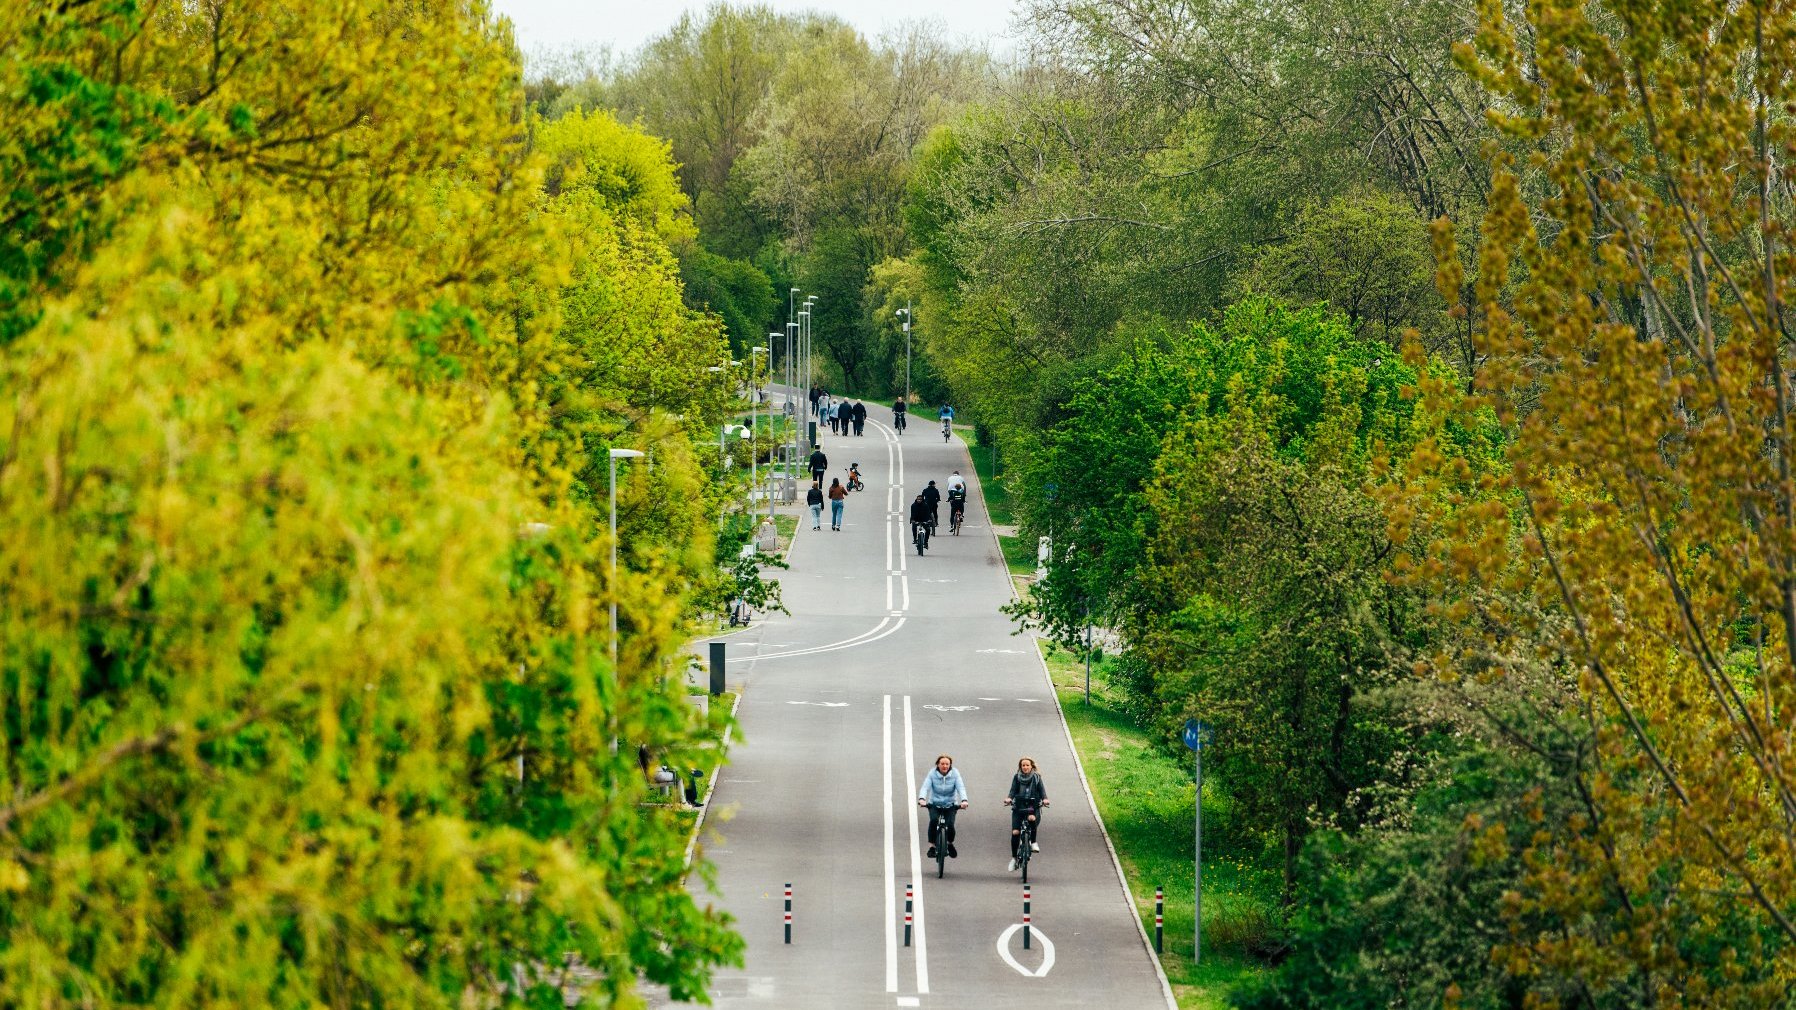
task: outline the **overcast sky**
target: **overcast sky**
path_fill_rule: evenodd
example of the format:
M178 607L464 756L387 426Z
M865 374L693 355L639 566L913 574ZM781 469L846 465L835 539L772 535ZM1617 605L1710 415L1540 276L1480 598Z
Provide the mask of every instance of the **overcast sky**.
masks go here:
M491 0L494 10L513 19L523 52L609 45L618 54L626 53L675 23L683 11L701 12L710 5L708 0ZM1007 38L1017 0L776 0L758 0L780 11L815 10L835 14L857 27L870 38L877 37L884 29L900 21L925 20L940 22L953 37L971 40L999 51L1011 48Z

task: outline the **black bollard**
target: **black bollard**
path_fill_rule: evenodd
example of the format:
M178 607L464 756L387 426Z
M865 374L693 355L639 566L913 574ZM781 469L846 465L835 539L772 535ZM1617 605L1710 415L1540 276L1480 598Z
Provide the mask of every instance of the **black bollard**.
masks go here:
M1155 905L1155 928L1154 941L1156 954L1163 953L1163 888L1156 888Z
M1031 903L1029 885L1024 885L1023 932L1023 946L1025 950L1031 949L1031 916L1030 911Z
M784 943L789 945L792 941L792 884L786 883L784 893Z
M711 642L710 647L710 676L709 693L714 696L721 695L725 689L726 643L722 642Z
M911 947L913 917L912 913L913 895L913 885L907 884L906 891L904 917L904 946Z

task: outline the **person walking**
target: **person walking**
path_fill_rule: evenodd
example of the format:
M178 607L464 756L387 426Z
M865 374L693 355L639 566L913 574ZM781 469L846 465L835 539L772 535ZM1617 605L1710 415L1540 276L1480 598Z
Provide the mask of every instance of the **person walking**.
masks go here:
M823 506L825 500L819 479L808 489L806 501L812 516L814 530L820 530L820 526Z
M819 445L809 457L809 467L813 477L813 481L820 485L827 470L828 460Z
M819 386L815 385L810 387L808 395L811 413L815 414L818 410L819 402L822 392Z
M841 531L845 502L848 492L839 479L832 479L832 483L827 493L831 509L832 530Z
M867 412L864 403L857 399L852 407L853 432L855 436L863 436Z
M833 402L824 409L832 433L838 435L843 434L840 427L841 413L841 403Z

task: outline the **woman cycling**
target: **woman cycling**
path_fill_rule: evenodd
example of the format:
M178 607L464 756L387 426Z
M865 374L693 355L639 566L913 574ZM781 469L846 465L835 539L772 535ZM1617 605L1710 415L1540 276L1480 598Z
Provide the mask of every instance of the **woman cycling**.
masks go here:
M926 776L919 790L917 802L930 810L928 837L932 840L926 858L936 858L938 844L945 845L948 858L958 858L955 846L955 819L959 810L967 807L967 792L960 773L952 767L952 758L944 753L936 759L935 766ZM942 830L938 840L938 823Z
M1013 777L1004 805L1012 807L1011 856L1009 870L1016 871L1021 832L1025 821L1034 822L1034 832L1038 838L1040 825L1039 818L1041 809L1049 805L1044 785L1032 758L1026 756L1019 759L1017 772ZM1040 851L1038 842L1032 845L1032 851Z

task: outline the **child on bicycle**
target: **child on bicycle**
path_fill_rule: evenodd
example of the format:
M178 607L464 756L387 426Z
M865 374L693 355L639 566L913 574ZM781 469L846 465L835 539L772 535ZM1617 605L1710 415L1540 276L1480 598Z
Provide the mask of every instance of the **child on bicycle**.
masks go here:
M1039 814L1049 803L1043 782L1031 757L1025 756L1019 759L1017 772L1013 777L1004 805L1012 807L1011 857L1008 869L1014 872L1017 868L1022 829L1026 821L1033 824L1032 833L1039 834ZM1039 851L1039 843L1034 842L1031 851Z
M930 816L928 836L932 841L926 858L936 858L938 844L946 846L946 853L949 858L958 858L955 846L955 819L959 810L968 807L967 793L964 783L950 756L943 754L936 759L935 766L926 776L918 792L918 805L929 808Z

